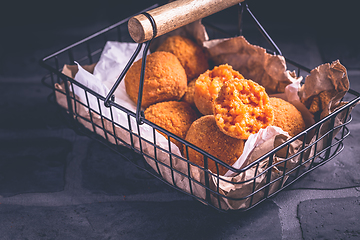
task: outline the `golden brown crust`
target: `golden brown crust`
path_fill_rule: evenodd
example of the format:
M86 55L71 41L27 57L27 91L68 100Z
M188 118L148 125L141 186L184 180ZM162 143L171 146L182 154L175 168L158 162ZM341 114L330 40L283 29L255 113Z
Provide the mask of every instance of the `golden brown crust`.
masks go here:
M163 101L180 100L185 93L187 85L187 80L184 68L182 66L176 56L171 53L158 51L160 52L155 52L147 56L146 66L145 71L143 93L141 106L145 108L152 104ZM141 66L142 60L140 59L131 66L125 77L125 87L130 99L137 103L140 78Z
M224 82L234 79L243 79L244 77L238 72L232 69L231 65L223 64L225 65L215 66L213 70L208 70L197 78L195 85L194 100L196 106L200 112L204 115L208 115L213 114L213 100L217 95Z
M193 144L201 149L205 151L229 165L233 165L243 152L244 144L244 140L236 139L229 136L220 131L215 122L214 116L208 115L200 118L193 122L186 135L185 140ZM190 161L201 166L204 166L204 156L198 152L188 147L188 155ZM208 158L208 167L213 173L217 173L216 165L214 161ZM222 165L218 164L219 174L224 175L228 169ZM186 148L184 151L184 155L186 158L187 154Z
M186 102L169 101L167 102L163 102L157 103L148 107L144 112L146 119L174 134L184 139L188 130L191 125L197 118L197 114L193 108ZM181 151L183 149L182 144L178 141L174 139L170 138L170 140L178 146ZM166 137L168 137L165 134L161 133Z
M225 82L221 88L217 97L214 101L214 114L216 122L220 130L229 136L240 139L247 139L250 135L258 132L261 128L265 128L273 123L274 117L273 110L269 102L269 98L265 90L265 88L253 81L244 79L236 79Z
M305 130L305 123L301 114L301 113L295 106L288 102L284 100L279 98L271 97L270 99L270 103L274 111L274 121L273 125L279 127L286 132L288 132L291 137L292 135L292 137Z
M190 39L183 37L179 35L174 35L176 36L171 36L166 39L159 47L156 51L164 51L173 53L177 57L184 68L187 76L188 80L189 81L197 77L202 73L206 71L209 67L207 58L202 48Z

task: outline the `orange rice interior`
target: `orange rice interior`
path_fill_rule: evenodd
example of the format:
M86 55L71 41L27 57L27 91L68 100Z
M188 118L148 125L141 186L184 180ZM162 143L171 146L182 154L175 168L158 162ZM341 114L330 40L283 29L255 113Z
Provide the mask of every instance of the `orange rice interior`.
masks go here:
M221 89L218 96L215 100L214 105L214 114L218 126L222 131L230 136L241 139L247 139L249 135L258 132L261 128L265 128L269 125L272 124L274 119L273 110L269 102L269 98L265 90L265 88L250 80L242 79L235 79L225 83Z

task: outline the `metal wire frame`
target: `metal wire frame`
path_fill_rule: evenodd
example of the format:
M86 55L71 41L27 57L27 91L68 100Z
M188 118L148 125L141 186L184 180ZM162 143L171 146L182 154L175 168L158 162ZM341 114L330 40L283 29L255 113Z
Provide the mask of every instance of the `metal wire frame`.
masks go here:
M233 201L239 201L249 200L249 205L237 211L244 211L249 210L290 185L306 174L329 161L339 154L344 148L343 140L351 133L346 126L352 119L349 113L351 108L360 100L360 94L350 89L348 94L352 97L351 101L334 112L291 139L280 145L242 169L235 169L201 149L145 119L139 110L135 113L118 104L112 100L113 93L120 82L121 76L110 92L106 97L101 96L92 90L61 73L62 62L71 63L77 58L79 62L94 63L101 52L101 48L93 50L91 41L97 38L102 38L103 44L110 38L104 36L110 32L115 32L119 42L123 39L121 27L128 21L128 18L42 59L39 64L49 70L49 74L42 79L43 84L54 90L48 99L55 102L55 94L63 95L67 102L67 109L61 111L70 127L80 134L86 135L99 141L145 171L178 190L220 211L224 211L221 202L225 199ZM219 166L224 166L238 175L250 169L255 169L253 177L242 182L233 183L237 185L246 184L252 184L252 191L244 196L238 197L232 197L226 196L219 191L219 181L229 182L219 175ZM187 150L192 149L202 154L204 158L204 165L200 166L189 161L189 156L178 156L171 151L171 139L175 139L183 144ZM302 147L296 154L289 156L289 145L297 139L306 139L310 135L315 136L315 141L310 143L303 141ZM128 128L114 121L113 112L115 108L127 114ZM153 129L153 141L149 141L141 136L139 129L139 124L146 124ZM161 148L157 144L156 130L167 135L168 149ZM175 176L181 176L188 180L190 190L186 191L176 185ZM182 172L173 167L173 158L178 158L186 164L188 168L187 172ZM72 94L75 86L84 90L86 98L86 103L80 101ZM204 181L199 181L192 177L190 168L196 168L204 173ZM124 146L143 156L131 159L123 154ZM279 162L275 161L277 153L286 147L286 156L284 160ZM125 141L116 135L118 129L128 133L130 141ZM158 160L158 153L166 153L169 157L169 165ZM335 126L335 118L340 114L345 114L345 123ZM205 189L206 197L197 196L194 190L196 186ZM293 65L300 71L308 71L310 70L292 61L287 59L287 62ZM143 151L143 144L150 146L154 149L154 155L148 154ZM78 47L85 47L81 49L87 53L78 58L73 55ZM300 159L297 165L290 169L286 170L291 160L297 157ZM55 83L65 82L65 92L60 91L54 87ZM97 101L97 108L91 107L89 103L89 96L96 97ZM272 179L272 172L278 169L285 169L280 176ZM208 166L210 161L214 162L217 169L216 173L209 171ZM258 178L265 178L265 183L257 189L255 183ZM109 108L110 116L104 116L101 106L103 104ZM88 118L83 116L80 112L79 107L85 108L90 113ZM165 180L161 169L171 172L171 179ZM129 61L129 67L140 50L142 45L139 45L133 56ZM320 128L326 124L330 124L327 132L320 134ZM131 120L136 120L138 129L132 129ZM148 159L156 165L152 168L148 165L144 158ZM326 141L326 146L318 151L318 146ZM269 189L276 184L280 185L274 191ZM95 122L93 115L100 117L100 121ZM215 186L211 185L210 179L215 179ZM307 154L310 150L314 151L312 155ZM111 127L106 127L106 123L111 123ZM256 199L257 195L262 195L260 199ZM260 170L264 164L265 168L261 172ZM124 69L122 76L127 73ZM145 64L143 60L143 72ZM86 123L91 127L85 127Z

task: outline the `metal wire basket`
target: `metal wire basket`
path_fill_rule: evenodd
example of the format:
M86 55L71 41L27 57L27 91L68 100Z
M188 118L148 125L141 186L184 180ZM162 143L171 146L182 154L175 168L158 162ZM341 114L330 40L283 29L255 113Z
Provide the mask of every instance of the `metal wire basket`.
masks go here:
M42 80L43 84L53 90L48 99L55 103L59 96L66 100L59 109L68 125L79 134L86 135L101 142L148 173L178 190L204 203L221 211L233 210L245 211L250 209L279 192L306 174L329 161L339 154L344 148L343 140L351 133L346 125L352 121L350 112L360 99L360 94L350 89L345 97L348 102L341 107L296 136L281 144L242 169L235 169L206 152L181 138L145 119L139 107L134 112L114 102L112 97L115 90L136 56L141 50L141 43L109 94L105 97L101 95L62 73L62 67L66 64L73 64L75 59L80 65L89 65L97 63L106 41L133 42L128 33L126 24L130 18L127 18L100 31L84 39L41 59L40 64L50 72ZM192 163L187 156L178 155L172 151L171 138L183 143L186 149L193 149L203 155L203 166ZM217 169L222 165L240 176L251 172L251 176L235 182L225 179L217 173L209 172L208 165L213 161ZM240 20L244 9L248 12L265 38L275 49L268 52L282 55L279 49L256 19L246 4L240 4ZM305 139L311 134L315 140L310 143L304 141L294 155L289 154L289 145L299 139ZM235 188L244 189L241 194L233 194L225 193L221 188L222 183L231 183ZM297 71L298 75L307 74L310 70L286 58L287 64ZM119 111L126 115L128 124L122 125L114 120L114 110ZM151 128L154 138L150 141L142 136L140 126L147 126ZM167 136L168 148L159 147L157 131ZM88 101L82 102L74 94L74 88L82 88ZM124 147L132 149L140 157L130 159L123 154ZM285 158L281 161L276 161L277 153L286 149ZM97 106L91 106L88 98L96 98ZM204 21L205 26L216 33L216 28ZM110 114L103 114L103 105L107 106ZM142 84L140 87L139 101L137 106L141 105ZM55 84L63 84L63 90L56 89ZM127 136L127 140L117 134L120 131ZM186 171L178 169L175 163L182 165ZM340 117L345 120L339 124L336 119ZM145 52L149 46L150 41L146 42ZM86 109L87 115L83 113L81 109ZM145 147L152 151L144 151ZM144 72L144 66L142 72L142 80ZM135 127L131 122L136 122ZM142 59L146 59L145 53ZM296 164L293 163L296 158Z

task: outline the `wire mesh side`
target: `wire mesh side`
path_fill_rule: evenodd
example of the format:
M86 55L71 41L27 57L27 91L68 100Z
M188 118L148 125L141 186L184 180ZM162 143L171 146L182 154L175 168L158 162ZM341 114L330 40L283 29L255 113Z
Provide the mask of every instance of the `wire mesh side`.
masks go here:
M43 79L43 83L54 90L52 94L64 110L73 129L80 134L86 135L103 143L118 153L123 157L167 184L207 205L223 211L228 210L228 204L240 211L245 211L250 209L287 187L309 172L324 164L339 154L344 148L343 141L350 133L346 125L351 122L350 110L359 100L359 93L349 90L350 102L293 138L281 144L268 153L241 169L235 169L206 152L202 150L160 127L144 119L141 123L150 128L152 133L152 139L144 138L138 123L136 114L120 105L113 102L108 108L104 108L106 99L62 73L63 65L68 64L74 64L74 59L81 65L92 65L98 61L106 41L126 41L128 36L126 26L123 22L79 42L45 58L41 65L49 70L49 74ZM218 175L220 165L235 173L238 178L236 182ZM191 149L202 155L203 160L202 164L196 164L190 161L187 153ZM229 194L222 189L223 184L232 184L234 189L246 187L247 190L240 194ZM139 158L130 159L122 154L123 147L129 148L139 154ZM181 154L175 153L172 138L182 143L186 151ZM298 147L296 153L292 154L290 150L290 144L300 139L306 139ZM287 59L287 63L291 65L298 72L309 72L299 64ZM116 119L118 111L125 116L126 124L120 124ZM77 91L83 91L86 101L81 101L73 94ZM165 145L160 145L159 133L166 136ZM213 172L209 170L209 163L216 165L217 171ZM339 115L343 122L336 122ZM92 106L91 102L96 102Z

